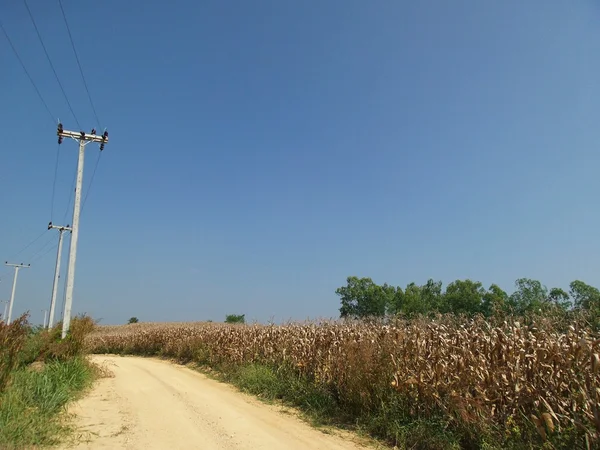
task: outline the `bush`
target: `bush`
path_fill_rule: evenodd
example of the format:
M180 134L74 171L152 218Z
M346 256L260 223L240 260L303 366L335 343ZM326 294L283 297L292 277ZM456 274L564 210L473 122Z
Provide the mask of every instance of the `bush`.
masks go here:
M49 334L51 344L48 349L48 353L45 355L46 359L59 359L64 360L85 354L85 343L86 337L95 329L96 325L91 316L81 315L73 318L70 324L70 329L65 339L59 340L60 336L58 327Z
M92 318L88 316L82 315L73 318L70 325L70 329L65 339L61 339L62 333L62 323L55 325L51 330L41 329L31 329L23 350L20 355L20 360L21 364L28 364L35 361L47 361L58 360L65 361L71 358L83 355L85 352L85 339L88 334L93 331L96 325Z
M245 314L240 315L231 314L227 315L226 314L225 323L232 324L244 324L245 322Z

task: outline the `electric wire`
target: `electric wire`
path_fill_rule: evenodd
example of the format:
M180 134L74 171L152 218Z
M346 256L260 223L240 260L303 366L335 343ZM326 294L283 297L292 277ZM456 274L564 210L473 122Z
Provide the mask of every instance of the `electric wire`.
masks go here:
M55 243L55 244L47 249L44 253L37 255L38 256L31 259L31 263L33 263L40 260L52 251L58 247L58 243Z
M70 28L62 3L62 0L59 0L59 4L63 18L68 34L73 51L80 73L88 98L91 107L97 122L99 128L102 128L101 122L97 113L82 67ZM92 187L100 159L101 152L97 158L89 184L86 190L86 193L82 204L81 213L83 212L86 202Z
M32 240L25 246L15 253L9 258L9 260L13 260L34 244L36 242L40 239L46 234L48 230L44 230L42 233Z
M27 3L27 0L23 0L24 3L36 32L41 45L59 86L70 110L71 114L72 114L79 129L81 129L81 126L68 99L67 95L60 80L49 55L40 33L31 11Z
M29 248L38 241L45 235L46 235L48 230L46 229L39 235L33 239L26 245L23 247L18 251L12 254L7 260L8 261L13 261L26 250ZM12 271L11 269L5 269L4 271L0 272L0 278L1 278L6 275ZM47 242L41 247L43 248L49 243Z
M81 129L81 126L53 64L27 1L23 0L28 13L46 57L71 113L78 127ZM61 0L59 0L59 4L75 57L90 104L99 128L101 128L101 123L94 104L92 98L81 64ZM30 74L25 65L2 23L0 21L0 26L11 48L43 105L50 116L53 123L56 123L55 118ZM57 177L60 154L60 146L58 146L56 156L50 211L51 220L53 219ZM51 239L43 245L31 256L30 261L34 262L41 259L53 250L57 248L58 242L49 248L47 248L53 239ZM94 168L82 206L82 212L90 192L98 166L101 154L99 154L95 164ZM46 230L30 242L10 258L13 259L20 254L29 248L46 234ZM73 197L77 172L75 171L69 198L63 221L65 220L69 211ZM64 290L62 310L64 311L66 296L66 290Z
M35 83L7 32L1 22L0 26L6 39L34 89L43 105L50 116L53 123L55 123L54 115L52 114L39 89ZM58 146L55 165L54 178L51 202L51 221L53 215L56 183L60 148ZM14 259L19 255L32 246L36 242L44 236L48 230L44 230L43 232L14 254L9 259ZM33 259L42 249L46 247L49 242L46 242L31 259ZM37 32L37 27L31 16L31 12L26 3L26 5ZM38 30L38 36L41 40L41 37ZM42 41L42 46L45 48ZM2 275L6 273L5 271Z
M99 152L96 161L90 180L82 205L81 210L81 214L83 214L83 211L93 183L94 179L98 166L101 156L102 152Z
M50 116L53 123L57 123L55 117L50 110L40 91L34 81L15 47L2 23L0 21L0 29L2 29L3 33L7 40L13 52L20 64L34 89L43 105Z
M87 83L76 49L72 35L61 0L59 0L59 4L62 14L67 30L71 44L75 57L83 82L88 98L99 128L101 128L101 123L99 118L90 93Z
M35 260L38 255L48 248L48 245L52 243L54 239L54 235L53 237L51 233L50 235L50 239L45 242L41 247L28 258L29 262L30 263L31 263Z

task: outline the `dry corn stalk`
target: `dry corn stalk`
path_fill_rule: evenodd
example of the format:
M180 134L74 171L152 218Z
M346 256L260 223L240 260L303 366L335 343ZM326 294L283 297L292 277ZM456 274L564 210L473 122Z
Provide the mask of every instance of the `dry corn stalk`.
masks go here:
M340 400L366 408L375 407L387 395L401 395L410 401L412 415L426 416L442 409L454 420L469 424L505 424L510 417L529 417L543 439L567 426L574 426L584 431L589 442L598 443L600 432L600 340L584 327L570 327L567 332L554 331L551 326L527 327L516 321L507 321L496 327L481 319L468 322L445 318L438 320L403 322L392 324L327 322L274 326L252 325L246 326L203 323L154 323L99 328L87 341L93 352L121 352L143 354L157 354L216 365L258 363L279 367L289 367L317 383L333 387Z

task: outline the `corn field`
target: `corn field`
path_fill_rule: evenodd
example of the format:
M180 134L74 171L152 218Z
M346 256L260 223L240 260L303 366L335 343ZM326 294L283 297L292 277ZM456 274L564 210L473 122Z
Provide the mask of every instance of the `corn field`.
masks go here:
M206 323L154 323L100 327L88 337L87 344L92 352L158 355L215 367L260 364L278 368L288 368L298 375L335 393L335 399L345 408L358 411L373 411L392 399L402 399L409 416L421 419L443 415L450 425L470 433L490 433L505 437L516 433L519 440L530 430L529 439L548 444L565 434L576 436L577 445L590 448L598 447L600 432L600 339L586 327L574 323L561 329L543 321L527 326L514 319L494 325L482 319L466 321L444 316L433 320L399 321L390 324L330 322L280 325L230 325Z

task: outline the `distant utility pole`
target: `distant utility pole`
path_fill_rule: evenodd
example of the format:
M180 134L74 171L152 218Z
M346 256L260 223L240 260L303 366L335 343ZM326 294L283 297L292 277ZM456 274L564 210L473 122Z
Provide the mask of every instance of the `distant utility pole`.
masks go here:
M108 141L108 132L106 131L100 136L96 135L96 130L92 129L91 134L86 134L82 131L78 132L64 130L60 122L57 129L58 143L62 143L63 138L71 138L79 141L79 148L76 185L72 224L70 248L67 275L64 316L63 317L62 338L65 338L70 327L71 311L72 307L75 269L81 202L81 194L82 188L85 146L91 142L95 142L100 143L100 150L104 150L104 146Z
M46 322L48 310L44 310L46 309L42 310L42 311L44 314L43 324L43 328L46 328Z
M6 262L5 263L6 266L14 267L15 269L11 296L9 304L8 315L6 322L8 326L11 322L12 314L14 303L18 273L19 269L24 268L29 268L30 264L26 265L22 264L14 264Z
M63 234L66 231L71 231L72 229L68 226L59 226L53 225L51 221L48 226L48 229L59 229L59 238L55 270L52 293L50 308L49 313L49 320L47 326L49 328L53 327L56 302L56 299L60 274L60 270L62 250Z

